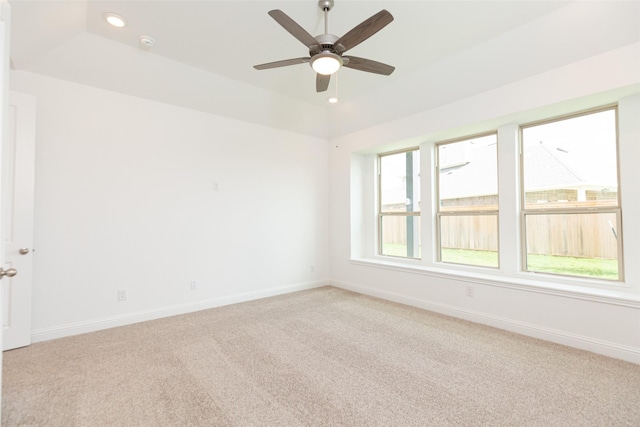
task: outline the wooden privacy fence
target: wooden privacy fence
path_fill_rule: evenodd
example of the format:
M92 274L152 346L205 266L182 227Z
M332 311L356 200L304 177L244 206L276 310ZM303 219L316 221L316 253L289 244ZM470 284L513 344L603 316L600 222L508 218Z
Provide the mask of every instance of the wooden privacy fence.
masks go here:
M617 222L615 213L571 214L563 214L546 213L526 216L527 244L527 252L533 254L612 259L617 259ZM454 216L442 216L440 235L442 247L447 248L495 251L498 249L498 238L497 215L456 215ZM387 218L383 231L383 241L392 244L406 244L406 219L402 217Z
M462 216L442 216L440 232L441 236L441 243L443 248L450 248L480 250L494 251L498 251L498 236L497 215L466 215Z
M555 214L527 215L526 219L527 237L527 247L528 253L591 258L617 259L617 240L616 213L594 213L592 214Z

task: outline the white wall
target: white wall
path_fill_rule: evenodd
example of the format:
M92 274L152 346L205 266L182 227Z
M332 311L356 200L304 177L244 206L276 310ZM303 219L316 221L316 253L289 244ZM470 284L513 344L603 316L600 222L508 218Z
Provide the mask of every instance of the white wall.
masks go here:
M330 245L332 283L337 286L460 317L510 330L640 363L640 267L637 262L640 256L640 171L637 166L640 162L640 44L637 43L437 108L331 140L330 147L331 234ZM517 245L506 246L510 253L500 259L512 261L498 272L441 265L428 258L418 262L394 263L372 255L375 214L372 192L375 178L366 164L371 153L419 145L426 149L438 141L497 129L514 134L518 127L513 123L532 121L609 104L620 102L620 146L626 281L620 285L589 285L585 282L521 273L515 267ZM423 248L427 258L432 254L433 232L423 229ZM514 149L502 147L500 157L517 159ZM501 225L516 225L517 215L501 217ZM501 181L501 189L508 187L514 195L513 183ZM466 286L473 286L474 298L466 296ZM429 200L429 192L426 188L422 200ZM514 212L518 200L514 197L512 201Z
M33 336L35 341L324 284L329 275L328 256L328 210L327 147L325 140L230 119L15 70L11 76L12 90L37 96L37 125L33 310ZM117 289L127 289L128 301L117 302ZM197 280L198 290L190 290L190 280Z
M272 128L296 132L323 138L327 136L328 111L324 108L269 91L172 60L145 50L128 46L87 32L82 32L53 49L29 62L25 70L35 73L169 104L183 107L223 117L260 124ZM252 68L247 63L247 70Z
M12 90L36 95L38 104L34 296L34 340L41 340L323 284L330 278L335 285L626 359L640 362L640 275L627 274L627 296L551 290L509 274L483 275L458 271L415 269L353 259L351 236L356 235L366 209L351 211L351 188L352 158L368 152L419 144L505 126L523 117L534 119L623 100L634 109L640 107L640 44L634 44L450 104L334 139L323 140L23 72L12 72ZM640 256L640 225L632 219L640 217L640 169L622 168L626 260L628 265ZM639 164L639 146L626 143L620 149L627 165ZM638 125L626 128L626 141L637 141ZM117 289L128 289L129 300L116 302ZM465 287L471 283L475 288L475 298L465 297ZM199 289L191 292L188 282L198 280Z

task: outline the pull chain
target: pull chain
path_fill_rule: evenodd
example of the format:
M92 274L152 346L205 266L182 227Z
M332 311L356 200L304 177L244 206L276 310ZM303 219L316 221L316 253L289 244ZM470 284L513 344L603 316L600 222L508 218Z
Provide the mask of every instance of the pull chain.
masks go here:
M338 102L338 78L339 72L337 72L334 74L335 78L335 96L328 99L328 102L334 104Z

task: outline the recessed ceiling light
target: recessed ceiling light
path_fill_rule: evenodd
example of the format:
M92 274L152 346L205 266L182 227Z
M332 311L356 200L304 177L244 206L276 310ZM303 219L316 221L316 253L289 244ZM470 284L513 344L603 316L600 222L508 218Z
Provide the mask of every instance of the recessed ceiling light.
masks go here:
M330 97L332 98L328 98L328 102L334 104L338 102L338 98L336 97Z
M108 12L103 15L105 20L112 26L120 28L125 26L126 24L126 19L123 17L119 15L114 13Z

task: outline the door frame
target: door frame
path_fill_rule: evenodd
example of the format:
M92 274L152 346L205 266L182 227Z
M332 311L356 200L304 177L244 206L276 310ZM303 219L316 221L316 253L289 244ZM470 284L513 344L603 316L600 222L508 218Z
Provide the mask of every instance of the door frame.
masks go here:
M9 33L10 35L10 6L7 0L0 0L0 153L4 142L8 133L7 125L8 121L7 113L8 107L9 72L10 54ZM2 352L0 352L0 385L2 381ZM2 251L0 251L0 266L4 261ZM2 344L2 334L0 334L0 349ZM2 231L0 227L0 241L2 241ZM2 391L0 386L0 402L2 398ZM0 301L0 311L2 306L2 301ZM0 211L0 221L2 220L1 215L1 208ZM0 177L1 175L1 164L0 166ZM0 291L0 299L2 294Z

